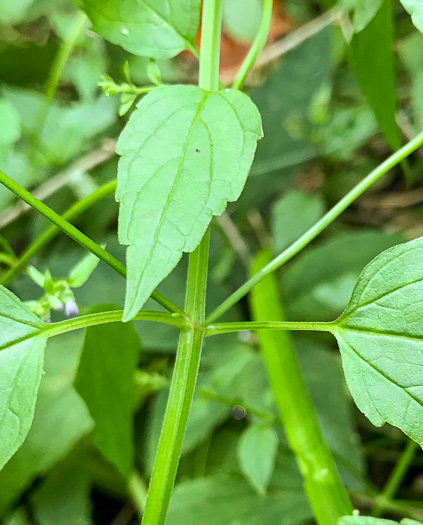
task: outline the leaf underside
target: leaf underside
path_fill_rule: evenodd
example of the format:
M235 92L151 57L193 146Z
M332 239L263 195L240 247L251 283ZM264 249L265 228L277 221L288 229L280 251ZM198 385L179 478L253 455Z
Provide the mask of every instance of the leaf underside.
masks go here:
M397 246L383 252L366 267L359 278L348 307L338 321L338 328L335 334L340 348L347 382L357 405L375 426L380 426L387 422L399 428L418 443L423 445L423 429L421 425L423 418L423 237Z
M75 0L76 5L86 12L93 25L93 30L109 41L120 46L134 54L162 60L172 58L185 49L192 47L199 27L201 0L122 0Z
M134 449L133 444L133 413L134 407L133 378L137 365L138 351L141 346L134 327L130 324L114 324L98 327L91 327L87 329L84 345L74 385L86 404L95 422L94 443L100 451L117 469L124 478L128 478L133 468ZM104 307L99 307L92 311L103 311Z
M37 395L42 375L46 337L39 334L44 324L31 312L10 292L5 287L0 287L0 470L24 441L32 423Z
M117 146L117 152L122 156L119 163L116 199L120 202L119 223L119 242L127 246L127 265L128 269L124 321L133 318L154 289L178 263L183 252L192 252L201 240L213 215L221 215L229 201L237 200L242 190L253 159L257 141L262 137L261 120L257 109L248 97L235 90L226 90L210 93L194 86L175 86L158 89L141 100L120 137Z

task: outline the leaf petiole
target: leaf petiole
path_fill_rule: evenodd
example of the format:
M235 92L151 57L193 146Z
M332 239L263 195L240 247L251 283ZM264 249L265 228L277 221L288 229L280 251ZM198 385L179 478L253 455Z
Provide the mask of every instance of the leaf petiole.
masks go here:
M301 322L279 321L252 321L250 322L232 322L211 324L207 326L206 337L216 335L243 331L248 330L271 330L288 331L324 331L333 333L337 326L332 322Z
M240 90L242 87L249 73L253 67L259 55L265 46L268 36L272 16L273 0L263 0L261 22L257 33L251 47L238 72L233 83L232 88Z

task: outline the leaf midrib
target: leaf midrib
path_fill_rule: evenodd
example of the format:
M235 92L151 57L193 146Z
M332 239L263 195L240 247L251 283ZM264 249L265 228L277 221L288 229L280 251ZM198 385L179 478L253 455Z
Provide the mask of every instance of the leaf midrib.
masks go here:
M366 302L362 303L350 310L347 309L345 313L349 316L358 311L358 310L378 301L383 298L386 297L395 292L418 283L423 282L423 277L419 277L421 278L415 280L408 283L402 284L378 296L373 298ZM364 293L364 289L360 294L360 297Z
M4 344L0 346L0 351L2 351L12 347L28 340L37 337L42 336L46 333L45 337L48 338L47 334L49 330L47 329L43 329L39 328L37 332L33 332L26 335Z
M382 371L372 363L365 359L346 339L341 336L344 342L362 361L379 374L385 379L397 387L402 391L406 392L407 395L412 399L423 409L423 405L421 401L407 390L412 387L405 387L396 382L396 381L388 376ZM389 421L385 417L380 414L385 421Z
M381 330L365 327L365 328L358 326L351 326L343 324L336 325L339 330L334 330L333 333L339 333L341 336L343 331L349 332L361 333L369 335L377 335L384 336L412 341L423 341L423 335L411 335L403 334L396 332L392 332L385 330Z
M138 296L141 284L145 271L149 267L153 254L155 248L158 242L161 230L174 193L183 170L183 167L187 150L191 136L197 122L200 118L202 112L209 95L208 93L204 92L203 99L200 103L191 124L184 144L181 152L180 161L176 175L165 204L161 213L159 221L155 229L154 238L147 256L143 271L139 273L135 296Z

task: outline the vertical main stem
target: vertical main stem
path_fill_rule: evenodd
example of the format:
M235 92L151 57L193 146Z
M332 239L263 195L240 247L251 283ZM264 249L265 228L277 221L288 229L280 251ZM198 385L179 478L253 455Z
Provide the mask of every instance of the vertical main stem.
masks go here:
M295 455L305 483L305 489L318 525L336 525L340 517L352 514L353 508L339 475L332 454L324 439L309 395L301 374L293 346L291 336L288 332L278 332L262 330L258 332L260 349L266 366L270 384L280 416L289 444ZM277 282L273 275L269 275L254 288L251 294L251 306L253 318L258 321L263 319L284 320L284 313ZM269 262L270 255L266 250L256 256L253 266L253 273L257 272Z
M185 311L190 320L185 330L181 332L169 396L154 466L149 488L142 525L164 525L170 498L176 475L185 431L196 382L205 330L205 311L210 232L208 229L196 250L190 254L186 290ZM203 9L199 85L203 89L209 91L217 91L219 81L219 61L222 0L204 0Z

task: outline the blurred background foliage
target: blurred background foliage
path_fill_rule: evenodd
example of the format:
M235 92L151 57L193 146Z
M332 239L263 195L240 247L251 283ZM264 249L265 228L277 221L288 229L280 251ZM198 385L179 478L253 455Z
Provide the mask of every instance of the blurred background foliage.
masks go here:
M327 0L282 0L275 3L269 42L245 86L262 113L265 132L242 198L213 223L208 305L210 311L246 278L252 254L264 246L278 254L322 216L324 212L397 147L423 128L423 39L398 1L391 1ZM178 335L172 327L135 323L90 329L86 337L80 331L50 341L34 423L23 446L0 473L0 521L5 525L124 525L138 522L159 436ZM196 83L197 62L188 51L169 61L152 62L102 40L68 0L0 0L0 168L60 213L116 177L115 141L127 120L136 96L112 93L116 84L143 86L153 81ZM298 468L281 429L254 334L244 333L207 339L167 525L245 525L313 523ZM388 246L423 234L423 159L420 152L377 184L301 254L277 273L289 320L332 320L343 311L361 269ZM293 336L301 367L325 435L356 506L367 514L378 501L390 517L406 516L423 521L423 456L415 451L393 500L378 496L407 443L401 432L388 426L374 429L352 405L333 340L324 334ZM66 275L83 259L84 251L64 235L58 235L30 262L47 277L39 284L21 267L9 285L22 300L36 302L53 282L73 288ZM0 186L0 278L3 282L22 254L49 225L46 220L18 204L10 191ZM259 0L224 0L221 79L230 85L256 31L262 7ZM80 312L122 307L125 287L121 278L101 262L86 282L72 292ZM123 261L125 255L116 238L117 206L111 193L75 219L75 224ZM158 289L178 303L183 304L186 263L185 258ZM243 301L225 316L230 320L249 319L248 303ZM62 305L49 301L54 321L63 318Z

